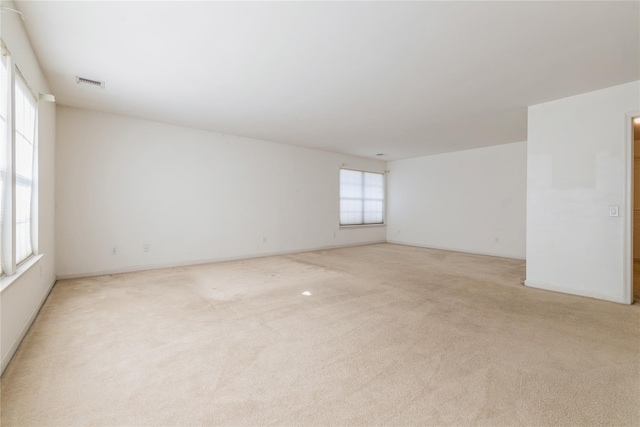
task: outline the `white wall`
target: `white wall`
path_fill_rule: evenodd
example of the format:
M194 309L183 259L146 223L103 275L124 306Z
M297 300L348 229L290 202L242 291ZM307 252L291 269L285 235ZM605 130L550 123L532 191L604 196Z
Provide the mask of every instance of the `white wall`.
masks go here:
M66 107L58 107L57 136L57 273L60 278L220 260L386 241L386 227L338 229L340 163L350 168L384 172L385 162L332 153ZM150 252L143 252L143 244L150 244ZM117 255L110 254L113 246L117 247Z
M640 81L626 84L530 107L528 118L527 255L527 276L526 285L530 286L621 302L631 302L625 284L625 260L631 256L626 249L630 208L626 191L628 185L626 171L630 164L631 126L629 114L640 114ZM609 217L609 206L620 206L620 217Z
M525 258L526 141L509 144L390 162L388 166L388 242L523 259Z
M55 132L55 108L53 104L41 102L38 107L39 180L38 209L38 250L43 256L35 265L14 280L7 286L7 279L3 279L0 294L0 320L1 326L0 341L1 369L4 370L31 324L55 281L55 259L54 224L55 200L54 196ZM16 14L2 12L0 16L1 20L1 36L11 53L14 62L20 69L34 92L49 93L48 84L40 68L20 19ZM13 3L3 0L2 5L13 9Z

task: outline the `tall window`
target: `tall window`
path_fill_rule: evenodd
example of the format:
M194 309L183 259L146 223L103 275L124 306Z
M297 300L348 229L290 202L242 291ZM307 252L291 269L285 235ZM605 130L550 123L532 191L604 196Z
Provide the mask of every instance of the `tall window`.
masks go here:
M15 223L16 247L16 263L20 263L32 254L31 225L32 192L33 184L34 149L36 132L36 101L21 76L17 75L15 79L15 110L14 118L15 134Z
M384 224L384 174L344 169L340 169L340 225L353 225Z
M8 123L8 113L10 109L10 104L9 89L10 79L8 65L8 59L3 46L2 50L0 72L0 165L0 276L4 273L3 265L5 262L5 252L12 245L5 245L5 236L3 223L5 216L4 212L6 204L5 200L5 183L8 170L9 147L10 133L10 127Z
M34 195L34 163L36 142L37 110L37 102L20 72L11 62L11 58L4 46L2 46L2 65L0 69L1 88L0 99L0 248L0 268L3 275L14 275L16 266L24 261L33 254L32 231L32 210Z

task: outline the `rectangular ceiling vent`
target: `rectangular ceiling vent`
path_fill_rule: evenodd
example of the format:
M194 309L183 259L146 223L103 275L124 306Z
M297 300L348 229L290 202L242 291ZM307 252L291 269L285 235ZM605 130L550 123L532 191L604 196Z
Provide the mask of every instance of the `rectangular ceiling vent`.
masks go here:
M76 83L79 84L85 84L102 88L103 90L105 87L105 82L98 81L76 76Z

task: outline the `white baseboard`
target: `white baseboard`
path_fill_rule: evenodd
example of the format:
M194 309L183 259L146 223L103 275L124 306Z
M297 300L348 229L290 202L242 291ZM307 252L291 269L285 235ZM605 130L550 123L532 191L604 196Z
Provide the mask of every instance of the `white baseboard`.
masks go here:
M407 246L418 247L430 249L434 249L441 250L464 253L479 255L484 255L488 256L504 258L521 260L525 261L525 258L519 256L515 256L507 255L499 253L484 251L483 252L477 251L471 251L467 249L456 248L452 247L443 247L439 246L427 245L416 243L394 240L387 240L387 243L396 244Z
M632 303L625 300L624 296L597 292L587 291L579 289L566 287L537 281L527 280L523 283L528 287L563 293L566 294L575 295L592 298L625 304L630 304Z
M300 253L360 246L375 244L386 243L386 240L379 240L354 244L338 245L333 245L295 250L264 253L227 257L220 257L208 259L188 260L175 262L130 266L114 269L80 273L62 274L57 274L57 279L61 280L109 275L136 272L161 269L167 268L180 267L213 263L274 256L287 255Z
M54 276L50 285L40 302L34 309L23 325L20 331L11 344L7 352L2 358L0 364L0 374L2 374L14 355L22 341L26 335L47 298L51 292L51 291L57 280L56 276Z

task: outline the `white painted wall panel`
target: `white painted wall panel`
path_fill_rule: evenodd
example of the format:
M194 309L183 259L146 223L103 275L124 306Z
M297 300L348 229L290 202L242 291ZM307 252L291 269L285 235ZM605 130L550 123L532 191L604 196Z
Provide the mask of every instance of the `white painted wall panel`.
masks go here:
M627 303L630 295L625 295L624 273L625 255L625 219L630 211L626 191L626 170L631 141L629 114L640 111L640 81L626 84L529 107L528 140L527 238L527 285L547 289ZM620 217L609 217L609 206L620 206Z
M251 139L67 107L58 107L57 191L58 275L65 277L230 259L384 241L386 237L385 227L339 229L339 214L339 170L341 162L350 168L384 172L385 162ZM150 252L143 252L144 244L149 244ZM110 254L113 246L117 247L117 255Z
M405 244L523 259L525 254L526 141L509 144L390 162L388 179L388 241Z
M0 341L1 367L3 371L6 367L41 306L55 280L55 203L54 186L56 108L54 104L40 102L38 108L38 243L38 252L43 255L31 269L13 281L0 292L0 322L1 326ZM40 92L49 93L49 86L31 46L19 15L12 13L0 13L2 39L11 53L13 61L20 69L29 85L36 95ZM2 7L14 8L13 2L3 0Z

